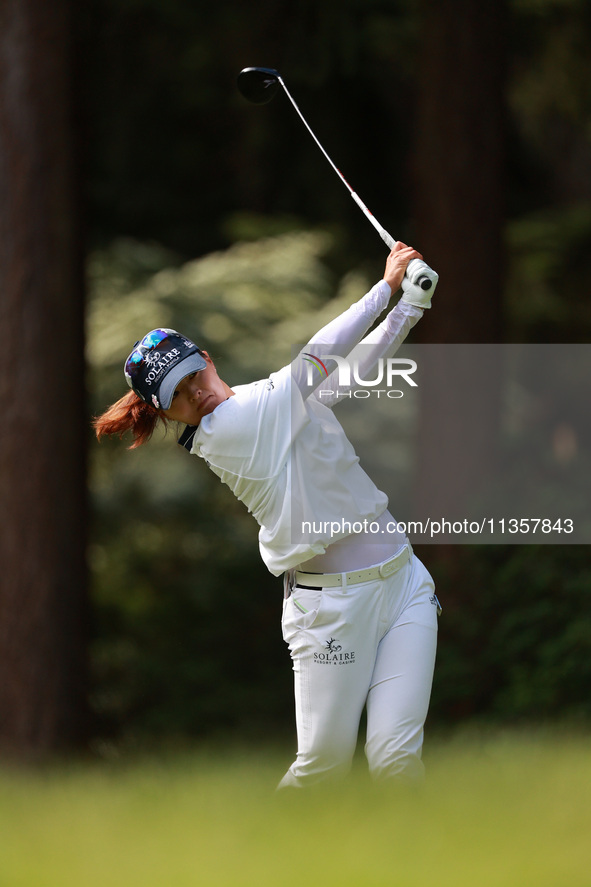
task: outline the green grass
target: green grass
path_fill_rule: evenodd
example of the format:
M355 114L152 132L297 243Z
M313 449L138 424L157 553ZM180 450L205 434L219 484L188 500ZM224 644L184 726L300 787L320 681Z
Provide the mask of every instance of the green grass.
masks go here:
M297 887L378 887L464 887L587 887L591 882L591 755L585 738L542 734L496 736L433 741L426 755L428 778L421 790L376 788L368 780L360 761L348 781L337 788L318 788L312 792L277 795L273 791L285 762L274 754L194 754L131 762L106 763L38 771L0 770L0 886L5 887L202 887Z

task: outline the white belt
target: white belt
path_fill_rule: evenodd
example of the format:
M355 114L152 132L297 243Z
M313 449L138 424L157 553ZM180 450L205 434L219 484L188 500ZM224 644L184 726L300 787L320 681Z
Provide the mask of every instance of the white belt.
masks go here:
M341 587L372 581L382 578L386 578L401 569L410 559L413 554L411 544L407 543L404 548L392 557L378 565L361 570L341 573L327 573L321 574L296 571L295 576L295 584L316 588Z

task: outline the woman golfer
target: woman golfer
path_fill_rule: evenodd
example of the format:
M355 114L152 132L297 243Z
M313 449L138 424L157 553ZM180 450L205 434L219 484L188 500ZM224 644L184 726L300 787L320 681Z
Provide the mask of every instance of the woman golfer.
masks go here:
M262 380L232 388L220 378L209 355L174 330L152 330L134 348L125 364L125 376L132 390L95 421L97 437L132 430L135 446L146 442L160 419L177 421L187 425L179 441L190 453L200 456L246 506L260 524L259 541L261 555L271 574L284 576L283 634L293 659L298 747L296 758L279 785L301 787L349 772L364 706L367 711L366 753L371 773L376 778L412 779L422 775L421 753L435 660L438 604L432 580L387 508L388 500L366 474L331 408L343 394L343 360L357 366L357 378L365 379L380 359L392 355L430 303L430 296L404 276L409 261L422 256L399 241L387 259L384 277L360 300L321 330L291 364ZM365 335L402 284L402 298L373 331Z

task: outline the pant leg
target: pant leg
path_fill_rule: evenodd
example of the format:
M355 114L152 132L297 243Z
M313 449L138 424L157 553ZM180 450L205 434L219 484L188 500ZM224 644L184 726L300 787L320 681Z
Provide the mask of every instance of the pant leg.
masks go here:
M360 719L367 698L380 636L380 583L369 583L342 589L306 590L296 587L284 604L283 633L292 657L295 683L296 720L298 743L297 757L280 783L279 788L290 786L300 787L331 778L341 777L349 771L356 746Z
M382 779L394 777L408 781L422 778L424 769L421 759L424 723L428 712L435 660L437 633L437 606L433 582L428 572L417 558L413 558L412 568L404 609L401 614L395 614L395 622L382 639L378 647L375 666L367 701L367 734L366 753L371 773L376 778Z

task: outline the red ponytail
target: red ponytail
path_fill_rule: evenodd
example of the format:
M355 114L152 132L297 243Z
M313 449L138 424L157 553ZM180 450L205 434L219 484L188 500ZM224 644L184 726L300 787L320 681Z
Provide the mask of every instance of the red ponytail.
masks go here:
M129 448L133 449L147 442L152 435L159 420L166 423L166 419L151 404L145 403L135 392L131 391L107 409L104 413L93 420L93 425L98 440L104 435L117 435L121 438L126 431L132 431L134 440Z

